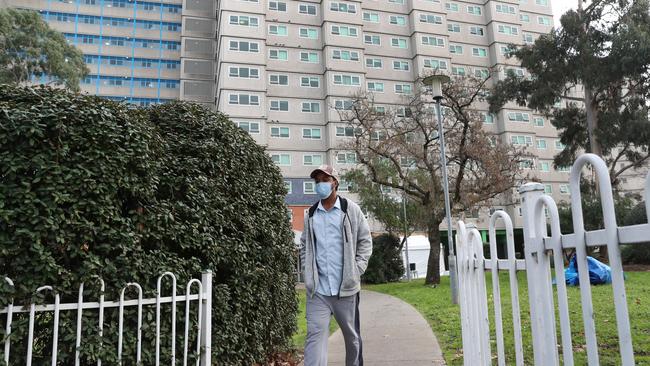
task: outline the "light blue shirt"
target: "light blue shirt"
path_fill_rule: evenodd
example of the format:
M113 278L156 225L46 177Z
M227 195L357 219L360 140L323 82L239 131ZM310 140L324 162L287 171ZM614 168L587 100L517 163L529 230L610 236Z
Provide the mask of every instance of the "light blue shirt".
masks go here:
M343 257L343 214L340 203L338 196L335 205L327 212L320 201L313 217L313 229L316 241L316 259L319 279L317 288L317 292L322 295L329 296L337 296L339 292L342 279Z

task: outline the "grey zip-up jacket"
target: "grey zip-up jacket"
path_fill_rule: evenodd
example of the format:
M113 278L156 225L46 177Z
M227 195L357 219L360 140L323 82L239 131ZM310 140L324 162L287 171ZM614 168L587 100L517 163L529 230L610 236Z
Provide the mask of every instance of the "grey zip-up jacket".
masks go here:
M351 201L339 196L343 218L343 257L342 278L338 297L354 296L361 289L360 282L360 277L366 270L372 251L372 239L367 221L359 206ZM302 247L300 252L306 290L309 297L313 296L316 291L319 279L316 261L316 241L313 230L313 215L318 206L318 202L309 209L309 213L305 218L304 229L301 238Z

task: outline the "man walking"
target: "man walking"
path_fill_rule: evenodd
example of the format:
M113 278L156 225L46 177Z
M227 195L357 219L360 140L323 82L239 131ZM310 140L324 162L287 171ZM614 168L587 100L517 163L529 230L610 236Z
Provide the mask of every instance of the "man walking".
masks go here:
M327 366L327 352L330 316L333 314L343 334L346 348L346 366L363 366L362 347L358 307L359 303L360 277L366 269L372 250L372 241L367 221L358 204L337 195L339 181L336 171L330 165L322 165L311 173L311 178L315 180L319 201L309 209L301 239L302 247L301 253L307 296L306 312L307 326L307 333L305 345L305 366Z

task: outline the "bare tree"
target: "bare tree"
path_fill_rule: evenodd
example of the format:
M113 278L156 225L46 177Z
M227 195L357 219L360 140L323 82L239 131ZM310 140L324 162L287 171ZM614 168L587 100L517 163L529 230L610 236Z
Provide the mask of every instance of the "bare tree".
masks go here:
M375 103L373 94L362 92L355 94L350 102L337 106L341 118L354 132L354 137L342 144L339 148L355 152L357 156L358 170L365 172L365 177L374 183L405 192L411 202L415 202L427 212L424 222L428 235L431 250L429 256L425 284L439 284L439 227L445 216L437 121L430 92L419 81L410 93L406 94L401 106L385 107ZM487 87L489 77L457 76L443 88L444 132L448 165L451 207L454 214L475 208L478 204L487 202L502 194L510 192L519 178L520 168L525 152L507 143L499 143L497 138L483 129L483 116L478 108L487 110L485 99L489 91Z

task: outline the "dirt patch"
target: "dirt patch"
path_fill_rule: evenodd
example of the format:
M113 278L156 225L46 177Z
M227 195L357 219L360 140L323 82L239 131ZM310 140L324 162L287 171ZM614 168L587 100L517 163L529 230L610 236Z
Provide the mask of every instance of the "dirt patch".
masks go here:
M650 272L650 265L640 264L625 264L627 265L623 265L623 270L629 272Z

